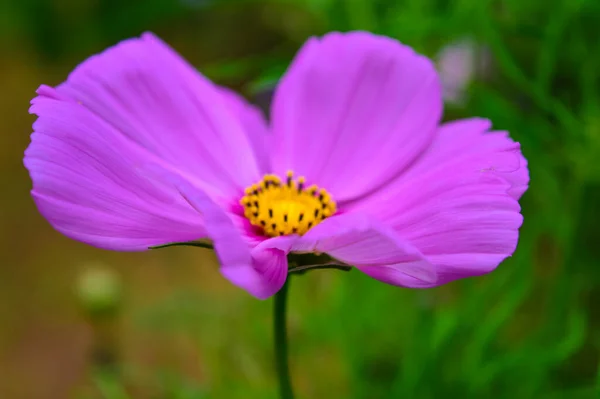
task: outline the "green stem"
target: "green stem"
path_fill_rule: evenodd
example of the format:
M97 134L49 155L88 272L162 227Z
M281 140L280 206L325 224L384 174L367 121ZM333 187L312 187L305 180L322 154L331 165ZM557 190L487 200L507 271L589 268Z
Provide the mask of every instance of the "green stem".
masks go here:
M191 241L187 242L176 242L155 246L149 247L149 249L159 249L171 247L176 246L190 246L204 248L209 249L213 249L213 247L211 243L204 242L198 241Z
M288 274L300 273L301 274L308 271L320 269L335 269L343 271L351 271L353 266L340 264L332 263L327 264L304 265L292 267L289 269Z
M288 275L287 281L274 297L274 341L275 367L279 383L280 399L293 399L293 394L290 377L288 362L287 337L286 324L286 311L287 293L290 279Z

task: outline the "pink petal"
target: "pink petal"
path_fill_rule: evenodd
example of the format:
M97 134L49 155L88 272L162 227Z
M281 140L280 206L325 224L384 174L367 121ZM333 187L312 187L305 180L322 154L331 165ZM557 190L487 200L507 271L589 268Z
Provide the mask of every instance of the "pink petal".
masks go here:
M272 161L275 172L281 174L290 169L332 192L335 199L340 202L354 198L380 186L399 174L418 157L431 141L442 113L442 101L440 83L432 63L425 57L415 54L413 50L392 39L363 32L331 33L322 38L309 40L301 50L276 90L272 111L275 153Z
M266 241L260 246L273 248L286 252L313 252L326 253L336 259L354 266L369 275L390 284L410 287L435 284L437 277L433 267L414 246L400 239L398 235L391 229L378 222L374 219L361 214L351 213L331 217L325 220L307 232L304 236L278 237Z
M437 285L456 279L490 272L504 259L515 251L522 219L517 199L528 185L528 172L518 144L511 140L506 133L488 132L489 121L472 119L447 124L441 127L434 142L428 151L407 173L384 189L352 206L353 211L366 212L392 226L401 237L416 247L435 266L439 276Z
M268 142L272 139L264 116L262 112L259 108L249 104L243 97L233 91L226 89L222 89L221 93L224 97L229 108L237 117L244 128L254 152L260 173L264 175L271 172Z
M146 169L161 176L175 187L192 207L203 216L208 237L213 241L213 245L221 266L221 273L234 284L244 289L254 296L260 299L265 299L276 293L283 285L287 276L288 267L286 253L278 249L258 246L252 249L247 243L243 236L243 231L236 227L232 220L232 216L218 205L204 192L182 177L156 165L149 165Z
M245 124L237 118L238 112L229 108L231 104L220 89L198 73L168 46L151 34L145 34L140 38L128 39L85 61L72 72L67 81L58 88L59 93L78 102L112 126L124 136L180 170L195 176L205 190L227 197L239 195L243 188L257 181L260 177L258 166L245 130Z
M57 230L72 238L103 248L118 250L144 250L151 246L176 241L186 241L201 238L206 234L202 218L182 200L173 189L166 186L160 179L140 172L138 165L150 161L163 162L123 136L116 129L86 108L72 101L63 99L54 89L42 87L31 108L31 112L38 115L31 143L26 152L24 162L30 173L33 183L32 195L40 211Z
M447 123L440 127L431 146L421 159L411 168L407 172L403 177L415 176L426 170L436 168L440 165L447 168L449 162L460 162L464 159L480 159L480 169L500 176L508 181L510 185L509 194L518 199L526 191L529 181L529 175L526 160L521 153L519 144L510 139L508 132L494 131L490 133L491 123L488 119L472 118ZM504 154L508 154L504 162L497 162Z

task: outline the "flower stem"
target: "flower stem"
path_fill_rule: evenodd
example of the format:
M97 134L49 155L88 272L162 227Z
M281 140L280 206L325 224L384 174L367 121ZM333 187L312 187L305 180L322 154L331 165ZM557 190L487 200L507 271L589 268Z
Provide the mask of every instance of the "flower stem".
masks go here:
M288 361L287 334L286 323L286 313L287 293L290 279L288 275L287 281L274 297L274 343L275 367L279 383L280 399L293 399L294 395L292 389L289 370Z

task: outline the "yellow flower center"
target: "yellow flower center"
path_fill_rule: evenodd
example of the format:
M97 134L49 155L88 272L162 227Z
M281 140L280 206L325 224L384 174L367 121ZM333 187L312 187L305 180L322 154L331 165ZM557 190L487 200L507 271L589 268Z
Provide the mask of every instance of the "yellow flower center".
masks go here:
M294 234L302 235L311 228L336 212L336 204L326 190L313 185L305 188L305 177L294 179L293 172L289 171L284 182L277 176L270 174L264 176L260 182L245 189L245 196L239 201L244 207L244 216L255 226L260 227L267 236L276 236Z

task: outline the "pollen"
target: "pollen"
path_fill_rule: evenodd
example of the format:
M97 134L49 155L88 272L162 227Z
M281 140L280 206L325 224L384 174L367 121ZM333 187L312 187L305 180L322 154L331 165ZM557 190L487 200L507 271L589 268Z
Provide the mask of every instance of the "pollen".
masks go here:
M294 178L293 172L288 171L283 181L276 175L271 174L265 175L260 182L245 189L245 194L239 202L244 208L244 214L251 224L261 229L265 235L272 237L295 234L302 235L326 218L336 213L336 204L329 193L324 189L313 185L306 187L304 177Z

